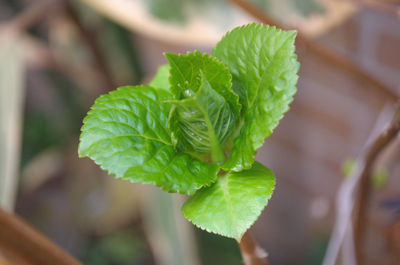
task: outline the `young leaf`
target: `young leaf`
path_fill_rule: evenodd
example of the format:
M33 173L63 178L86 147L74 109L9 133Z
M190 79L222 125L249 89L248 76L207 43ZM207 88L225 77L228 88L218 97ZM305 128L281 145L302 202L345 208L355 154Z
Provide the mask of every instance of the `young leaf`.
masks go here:
M204 188L198 191L186 201L182 208L182 211L185 217L197 226L208 231L228 237L233 238L239 241L243 235L257 219L266 205L273 192L275 182L275 178L272 172L261 164L256 161L251 169L238 172L230 172L218 179L212 186Z
M164 89L165 90L170 91L169 76L169 74L170 68L168 64L164 64L166 65L161 65L158 69L158 70L156 74L151 81L150 80L149 86L160 89Z
M239 97L232 89L231 75L228 68L222 63L215 58L205 53L204 54L199 51L189 52L186 54L182 54L164 53L170 65L170 75L171 91L174 95L175 99L181 99L189 92L186 90L196 92L200 85L200 81L199 77L201 72L203 73L205 78L210 84L213 89L219 94L224 97L231 106L235 114L240 112L241 107L239 103Z
M297 73L299 66L295 52L294 42L296 31L284 31L265 25L251 24L236 28L224 36L213 51L213 55L228 66L232 75L233 89L239 96L243 108L242 113L243 125L238 136L234 139L234 146L231 155L223 166L226 171L230 169L237 171L250 168L254 161L256 150L263 145L264 139L270 135L283 115L287 111L296 91Z
M207 54L203 54L197 51L197 52L184 55L165 54L171 65L170 77L171 89L175 96L176 100L170 101L176 106L171 117L170 125L175 137L178 141L178 146L202 153L206 153L211 152L214 161L221 164L224 160L224 155L222 151L222 147L232 132L238 120L241 106L238 102L238 97L231 89L231 77L228 69L222 64Z
M220 163L224 162L225 157L222 151L221 145L225 143L231 132L235 122L235 117L227 101L213 89L202 73L200 87L195 95L182 100L171 101L176 105L170 120L172 128L175 128L174 132L176 137L200 153L206 153L211 151L213 161Z
M112 175L135 182L152 183L167 191L191 194L201 187L210 184L215 180L218 168L199 161L185 154L175 151L168 128L168 119L171 108L171 104L164 101L169 100L173 97L169 92L147 86L139 86L135 87L123 87L97 99L85 119L80 139L79 152L80 157L88 156Z

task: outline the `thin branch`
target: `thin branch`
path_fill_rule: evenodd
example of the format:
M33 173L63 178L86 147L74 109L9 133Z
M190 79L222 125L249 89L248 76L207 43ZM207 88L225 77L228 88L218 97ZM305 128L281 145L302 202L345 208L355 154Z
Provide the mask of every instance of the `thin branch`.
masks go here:
M19 218L13 215L7 213L0 208L0 248L7 253L12 253L23 259L33 265L83 265L69 254L57 246L40 233L31 227Z
M309 51L317 55L323 59L333 64L340 69L345 70L351 73L361 79L364 80L370 84L380 92L393 99L397 99L398 95L391 89L386 86L371 74L365 71L356 64L350 60L346 57L334 51L330 48L307 37L300 32L299 33L297 39L297 43L302 46ZM244 0L226 0L237 6L249 14L263 23L271 25L275 25L281 28L286 28L282 25L281 25L276 21L268 16L263 12L248 1Z
M356 260L355 252L354 237L354 233L352 225L348 225L347 228L345 236L343 239L343 242L341 248L341 258L342 258L341 262L342 264L351 265L356 265L357 261ZM350 224L350 218L348 223Z
M249 229L243 236L239 244L239 245L244 262L245 265L269 265L266 258L267 257L267 253L259 246L257 244L250 232Z
M365 160L365 166L361 174L360 181L360 188L357 201L358 206L355 217L355 225L354 229L355 235L355 245L357 264L364 264L362 252L364 244L363 244L365 237L366 226L368 217L368 209L372 187L371 178L371 173L376 160L380 154L397 136L400 130L400 105L398 105L390 125L376 140L367 153Z
M387 121L387 116L392 114L394 112L385 109L379 117L363 150L357 158L353 172L344 180L338 190L336 205L336 220L324 259L322 265L335 265L339 252L346 235L348 236L349 241L347 245L348 248L355 249L352 235L347 235L348 233L352 233L351 218L355 203L354 198L354 193L360 181L361 177L365 174L365 170L372 166L379 153L395 136L394 131L399 130L398 128L400 119L399 115L400 109L398 104L390 127L382 132L377 132L382 127L382 123ZM349 257L349 259L343 263L347 265L357 264L356 257Z
M107 62L100 48L96 39L96 35L84 25L78 13L72 4L70 0L65 0L65 6L66 12L71 19L77 27L83 39L91 51L95 59L96 67L101 74L104 79L105 85L109 90L116 88L118 86L114 80L111 72L108 66L107 67Z
M266 258L267 258L267 254L257 243L253 237L250 232L250 230L247 230L244 234L241 239L238 243L240 249L244 264L247 265L269 265ZM222 169L219 173L220 174L224 172Z

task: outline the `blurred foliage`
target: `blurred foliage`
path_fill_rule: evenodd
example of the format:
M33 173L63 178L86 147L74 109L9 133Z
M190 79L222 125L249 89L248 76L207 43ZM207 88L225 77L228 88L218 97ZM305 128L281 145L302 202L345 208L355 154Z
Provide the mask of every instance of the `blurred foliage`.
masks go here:
M389 175L388 169L384 167L378 167L373 170L373 171L371 175L372 183L374 187L378 189L386 186L388 181ZM347 158L343 163L341 169L342 173L345 177L349 177L354 171L356 166L356 162L354 158Z
M144 264L145 260L150 256L147 248L139 238L134 236L131 231L127 231L118 231L98 239L94 239L92 244L87 251L86 256L83 260L84 263L88 265L125 265Z
M323 13L325 10L322 6L320 2L321 1L311 0L290 0L299 12L301 14L306 17L312 14L319 13Z
M151 13L156 17L163 20L167 21L180 23L182 24L188 20L189 16L188 12L190 9L194 10L201 9L210 4L218 5L220 1L204 0L145 0L145 4L146 3Z
M47 148L60 144L65 135L62 130L58 129L53 123L51 119L45 113L41 112L26 112L24 118L24 124L23 137L23 147L21 164L23 166L37 154Z
M322 264L324 255L328 246L329 240L329 235L318 235L312 242L311 250L309 252L308 257L309 255L308 262L305 264L312 265L318 265Z
M87 110L84 106L84 102L80 102L82 98L80 97L78 88L67 78L61 73L53 71L48 71L43 74L51 85L54 98L51 98L50 109L46 108L41 105L37 106L28 103L24 114L22 155L21 164L23 166L36 155L48 148L61 145L66 143L72 135L78 135L82 118ZM45 105L46 101L41 103ZM51 107L57 107L54 109Z
M317 0L250 0L251 2L259 7L268 13L282 19L286 15L290 12L296 13L301 16L307 17L313 14L323 13L325 10L321 4L321 2ZM279 12L275 12L276 8L280 10Z
M187 18L184 11L184 5L186 1L184 0L167 0L169 1L161 0L149 0L144 2L148 3L147 4L149 8L151 13L155 16L163 20L164 20L181 23L185 22Z
M373 171L372 176L373 186L378 189L383 188L387 185L389 176L389 172L387 168L385 167L378 167Z
M180 214L180 210L184 197L179 195L174 195L161 190L151 185L146 185L142 188L141 203L143 220L147 234L152 236L148 238L155 257L156 264L161 265L199 265L199 261L197 247L194 236L193 226Z
M123 27L109 20L104 20L102 28L102 38L99 38L99 41L108 63L108 67L110 67L114 77L119 85L134 85L139 83L143 80L144 75L139 57L133 41L134 35Z
M239 248L235 240L215 235L202 230L196 228L196 233L198 238L199 254L202 264L213 265L229 264L230 265L243 265L242 260Z
M346 158L346 160L342 163L341 167L341 171L344 177L349 177L353 172L355 168L356 164L356 162L354 158Z
M198 12L211 7L224 8L226 11L229 5L223 1L199 0L144 0L150 12L156 17L162 20L182 24L188 21L192 11L195 10ZM305 17L317 13L323 13L325 10L318 0L249 0L255 5L271 15L276 17L284 21L288 15L294 13Z
M25 168L30 163L43 163L44 159L35 159L51 150L60 154L61 164L52 171L44 183L25 194L20 194L16 210L26 219L60 245L75 255L83 257L88 264L119 264L152 264L150 251L141 233L141 227L131 219L137 218L125 208L133 208L132 199L125 189L114 190L122 185L128 189L131 187L122 182L115 186L99 178L96 166L77 159L76 142L83 118L93 100L93 93L84 86L96 84L96 80L78 80L62 67L56 64L49 67L39 68L32 66L28 69L27 92L23 125L22 154L21 167ZM123 84L135 84L143 78L143 71L133 43L132 34L122 27L95 13L90 15L89 10L77 5L86 27L96 30L96 39L117 82ZM58 32L57 36L49 35L42 25L37 25L31 30L39 40L50 43L57 60L61 58L71 58L71 51L80 61L69 60L81 66L88 63L83 57L92 54L85 41L75 42L66 46L59 46L54 50L54 36L72 42L67 31ZM104 199L96 204L107 203L101 206L105 213L114 214L110 218L90 219L92 212L96 209L82 213L90 198L87 198L97 190L103 191ZM128 222L132 228L125 231L114 230ZM17 1L11 0L15 9L15 13L20 12L22 7ZM57 23L49 23L49 32L59 29ZM98 227L106 227L103 238L97 234ZM41 170L39 178L47 171ZM35 170L40 169L41 165L35 165ZM112 221L116 222L114 226L107 224ZM93 64L82 67L92 68ZM98 88L97 95L103 91ZM69 20L63 21L73 25ZM32 177L32 173L25 176ZM79 196L84 192L86 196Z

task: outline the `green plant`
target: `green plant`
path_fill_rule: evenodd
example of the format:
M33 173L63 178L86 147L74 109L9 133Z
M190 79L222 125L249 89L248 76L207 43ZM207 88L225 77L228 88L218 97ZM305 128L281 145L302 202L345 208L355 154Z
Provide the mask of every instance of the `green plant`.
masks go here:
M198 51L181 54L166 53L169 64L161 67L152 81L147 85L122 87L98 98L85 119L80 140L79 155L90 157L111 175L134 182L154 184L166 191L192 195L181 208L184 216L198 227L239 241L248 228L255 222L271 196L275 185L275 178L272 172L254 159L257 149L263 145L264 139L270 135L288 109L296 90L297 74L299 67L294 47L295 31L285 31L256 23L236 28L226 34L213 50L212 56Z

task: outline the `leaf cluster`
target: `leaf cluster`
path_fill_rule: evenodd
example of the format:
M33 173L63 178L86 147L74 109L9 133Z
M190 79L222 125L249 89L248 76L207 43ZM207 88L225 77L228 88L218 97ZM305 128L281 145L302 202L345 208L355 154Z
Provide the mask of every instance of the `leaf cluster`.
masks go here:
M254 223L272 195L275 183L273 172L254 160L257 149L263 145L264 139L270 135L288 108L296 91L297 73L299 66L294 47L295 31L285 31L272 27L255 23L236 28L224 36L209 55L198 51L181 54L165 53L168 63L160 67L158 73L148 85L122 87L98 98L85 118L80 140L79 153L81 157L88 156L113 176L131 181L156 185L166 191L192 195L182 207L182 212L187 219L205 230L240 240L244 232Z

